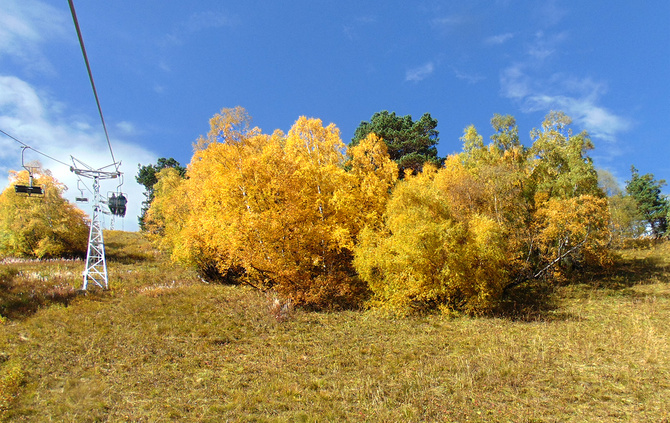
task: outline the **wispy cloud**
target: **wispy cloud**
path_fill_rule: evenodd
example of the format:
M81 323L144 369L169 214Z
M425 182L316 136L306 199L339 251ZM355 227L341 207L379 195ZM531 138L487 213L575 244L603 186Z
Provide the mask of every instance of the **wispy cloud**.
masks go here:
M562 95L549 95L540 93L532 95L525 99L525 105L529 111L559 110L563 110L578 123L588 131L592 137L600 139L612 143L616 142L617 135L630 129L631 124L630 120L622 116L616 114L604 107L597 104L597 98L593 98L587 94L582 97L573 97Z
M205 11L193 13L175 27L165 38L170 44L183 44L186 38L191 35L200 31L225 27L232 28L239 24L239 19L233 15L217 11Z
M534 12L535 18L546 26L552 26L557 25L568 15L568 11L564 8L558 5L558 1L554 0L549 0L542 2L537 2Z
M378 20L376 16L369 15L367 16L360 16L356 17L349 22L343 25L343 33L349 40L353 40L357 39L359 35L360 29L366 26L370 26L376 24Z
M530 95L533 90L531 78L526 74L524 65L520 63L515 63L502 70L500 76L501 94L505 97L516 100L521 100Z
M407 70L405 78L406 81L419 82L427 78L434 72L435 68L433 62L429 62L424 65Z
M158 65L158 68L162 71L168 73L172 71L172 69L170 65L164 61L160 61Z
M121 133L125 135L135 135L139 132L135 125L131 122L125 121L121 121L116 124L116 129Z
M569 38L566 32L551 34L537 32L530 43L526 46L525 55L502 70L500 74L501 95L517 102L523 112L547 112L551 110L561 110L568 114L579 127L588 131L593 138L606 142L609 146L603 157L609 158L620 153L616 145L618 137L632 127L632 120L609 109L602 104L602 97L607 91L607 85L588 76L579 77L567 72L555 72L547 73L547 69L553 69L556 62L554 57L564 41Z
M562 110L572 117L574 121L589 132L593 137L612 143L616 142L618 135L630 129L631 121L627 118L613 112L600 104L601 95L606 92L606 87L602 84L595 83L591 78L577 78L562 74L553 74L548 76L534 75L529 68L521 64L516 64L504 69L500 76L501 92L503 96L518 101L524 112L537 112L553 110Z
M215 11L206 11L202 12L198 12L191 14L183 26L187 32L195 32L212 28L231 27L237 24L237 19L227 14Z
M48 42L67 40L71 23L69 22L66 14L50 5L36 0L3 0L0 16L0 58L6 56L30 70L45 73L53 72L53 68L43 51L43 45Z
M452 29L460 25L464 22L464 18L459 15L449 15L451 16L446 16L432 19L431 24L435 27L439 29L448 30Z
M464 72L452 66L452 71L453 69L454 74L458 79L463 80L470 84L475 84L485 79L483 75Z
M65 163L69 163L71 155L93 167L97 168L110 164L111 158L102 130L98 124L93 125L84 118L65 114L64 106L39 93L35 88L25 81L13 76L0 76L0 128L43 153ZM115 157L122 162L121 172L126 172L125 182L122 189L129 197L128 213L123 225L126 230L137 230L137 223L135 216L139 215L143 198L143 187L136 183L132 176L136 171L137 165L155 162L157 155L124 139L113 136L120 133L124 136L137 131L131 122L120 122L113 126L117 130L111 133ZM21 146L11 139L0 134L0 183L4 186L8 185L7 170L21 170ZM78 196L76 176L70 172L69 167L33 152L26 152L26 160L40 160L45 168L50 169L56 178L70 188L64 196L74 203L74 197ZM117 181L103 181L102 192L116 190ZM82 208L87 214L92 211L87 208Z
M485 38L484 43L488 45L501 45L512 39L515 35L511 33L502 33L504 34L499 34L495 35Z
M546 60L556 52L560 44L564 42L568 37L568 33L564 31L554 34L548 35L543 31L539 31L535 33L533 41L527 45L526 52L531 59L542 61Z

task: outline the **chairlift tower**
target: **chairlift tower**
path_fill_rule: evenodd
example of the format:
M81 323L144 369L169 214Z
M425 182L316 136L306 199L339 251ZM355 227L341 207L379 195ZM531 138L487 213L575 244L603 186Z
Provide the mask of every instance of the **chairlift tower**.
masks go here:
M94 169L72 157L74 165L69 169L78 176L93 179L93 192L92 211L90 229L87 252L86 265L83 275L83 283L82 290L87 290L89 282L92 282L99 287L104 289L108 289L108 275L105 252L101 215L104 209L103 206L106 202L100 194L100 181L103 180L117 178L123 174L117 170L120 163L113 164L115 170L111 171L105 171L104 168ZM85 167L86 168L77 167L77 162Z
M83 275L83 283L82 290L87 290L88 282L91 281L103 289L108 289L108 275L106 261L104 241L100 213L102 212L101 205L101 200L99 192L100 186L98 177L94 177L93 183L94 197L88 244L87 252L86 265Z
M105 202L100 195L100 180L120 178L123 173L119 171L120 161L116 161L100 104L92 73L75 10L73 0L68 0L69 5L90 81L112 160L112 164L98 169L94 169L71 156L73 164L69 169L79 176L93 179L93 189L94 199L92 203L93 210L90 229L87 254L86 267L83 274L83 285L82 290L86 290L90 280L101 288L108 289L108 277L103 236L103 232L100 215L103 211L103 204L109 205L110 213L114 216L125 217L127 198L121 193ZM122 177L117 191L123 183ZM104 170L113 166L114 170Z

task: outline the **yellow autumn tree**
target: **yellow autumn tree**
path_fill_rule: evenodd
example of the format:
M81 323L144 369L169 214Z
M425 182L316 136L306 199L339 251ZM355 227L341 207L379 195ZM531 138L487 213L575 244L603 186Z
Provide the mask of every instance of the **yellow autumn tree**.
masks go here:
M191 202L191 216L188 223L186 239L197 239L201 249L209 252L203 256L222 272L236 271L240 266L248 270L246 275L247 281L259 279L265 268L256 261L252 260L255 246L265 244L268 230L274 237L277 223L267 219L267 215L278 206L277 202L284 189L276 182L287 175L281 144L282 133L278 132L272 135L261 134L259 130L243 133L220 126L224 120L218 114L210 121L211 127L205 149L196 151L187 173L186 190ZM222 125L231 125L229 121Z
M606 198L587 195L583 195L566 199L552 198L543 203L535 212L534 219L535 247L542 259L533 276L538 277L551 269L555 278L562 278L565 272L586 266L601 266L609 263L608 245L611 239L609 222L610 217Z
M173 260L178 263L195 268L200 276L208 280L218 282L235 283L240 267L235 265L221 249L217 250L211 242L211 238L215 233L216 228L212 228L208 231L202 218L202 198L194 187L189 184L190 179L182 178L178 171L172 168L165 168L157 176L158 181L154 186L154 199L145 217L145 230L157 247L170 252Z
M529 202L532 213L531 233L528 242L528 262L533 264L530 270L534 277L563 277L572 270L591 265L604 265L610 261L608 245L611 235L608 223L611 219L609 208L604 192L598 185L598 176L592 160L586 153L594 147L586 131L573 136L570 117L561 112L552 112L547 115L540 128L532 131L533 144L529 150L527 185L532 193Z
M498 224L506 239L505 256L505 266L511 279L516 279L527 268L528 249L532 247L533 235L530 230L532 219L532 205L529 199L532 195L529 190L528 183L529 172L528 151L519 143L515 120L510 116L495 115L491 122L496 132L491 138L492 142L486 145L474 126L467 127L461 139L463 143L463 152L448 159L446 166L462 166L461 173L468 174L467 178L462 180L470 180L470 189L458 188L451 189L452 195L458 196L452 200L457 204L464 204L472 211L487 216Z
M299 118L287 134L277 131L270 135L251 127L248 116L242 108L225 109L210 120L210 132L196 143L196 151L187 171L187 179L179 183L184 194L174 194L175 189L156 186L156 198L147 216L167 216L163 210L172 202L171 194L185 199L188 211L178 216L164 218L166 227L174 223L176 231L163 233L170 240L164 241L175 258L186 257L183 261L203 267L207 262L223 273L235 268L239 278L256 286L273 289L296 303L316 308L343 307L360 301L367 290L352 268L352 249L361 227L374 224L383 212L390 189L397 177L397 167L389 158L383 142L372 135L348 152L349 160L335 125L324 126L319 119ZM204 259L205 263L195 263L193 257Z
M505 240L500 226L492 219L471 209L469 204L459 204L456 199L472 188L473 181L456 158L451 157L444 168L425 167L421 174L407 178L396 186L386 211L383 227L377 230L368 227L362 232L355 254L354 264L361 277L368 283L374 295L373 303L402 314L437 307L447 310L461 310L473 313L483 312L494 306L507 280L504 263Z
M507 265L514 285L537 278L551 278L583 266L607 264L610 260L607 246L610 235L609 229L601 223L609 219L609 210L602 191L598 186L597 173L587 152L594 147L586 131L574 136L570 127L571 119L562 112L549 112L540 128L531 132L532 146L526 149L519 144L513 118L496 115L492 120L495 132L490 144L485 146L473 127L467 128L463 137L464 151L461 155L462 160L474 178L480 182L481 195L485 197L480 210L497 221L503 228L507 242ZM479 198L470 193L470 198Z
M89 228L84 213L66 200L62 195L67 188L55 179L48 170L44 170L37 163L33 176L33 184L41 186L43 190L43 196L24 196L15 192L15 185L27 185L29 181L28 171L10 171L10 184L0 195L0 256L32 257L37 258L72 257L84 256L86 252Z
M514 119L509 116L494 115L492 123L496 132L487 146L473 125L464 130L462 154L449 156L440 170L427 167L422 174L408 178L394 188L381 227L365 229L355 250L355 267L374 293L374 303L403 313L416 309L439 308L477 313L492 309L506 295L507 290L525 283L533 284L540 279L554 281L561 279L572 270L608 263L609 215L607 203L598 187L592 163L586 152L593 147L585 132L573 137L569 127L570 119L562 113L551 112L540 129L533 131L534 143L528 150L520 144Z
M370 133L355 146L349 148L347 153L349 158L346 168L349 168L347 179L348 185L341 188L334 201L344 204L338 209L345 210L357 209L359 213L354 213L345 218L352 220L351 224L355 233L366 227L375 227L380 224L391 192L399 176L398 166L389 156L386 143L374 133ZM347 246L352 249L355 245L351 243Z

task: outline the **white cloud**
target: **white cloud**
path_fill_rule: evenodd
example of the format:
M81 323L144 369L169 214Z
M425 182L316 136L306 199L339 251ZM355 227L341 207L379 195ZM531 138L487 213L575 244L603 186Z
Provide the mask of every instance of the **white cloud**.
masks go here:
M0 112L6 111L19 110L23 113L22 118L27 120L38 119L44 114L44 109L37 93L29 84L14 76L0 76L0 86L2 89L0 92ZM13 116L19 118L14 113Z
M405 80L407 81L418 82L423 80L431 75L434 71L435 65L431 62L430 62L418 67L410 69L406 72Z
M40 48L43 43L63 40L67 40L71 24L68 20L68 15L61 10L37 0L3 0L0 16L0 58L6 56L26 67L30 70L42 72L53 72L53 68Z
M196 32L204 29L226 27L234 26L236 23L236 19L224 13L213 11L207 11L203 12L197 12L190 15L183 27L189 32Z
M530 94L531 90L531 82L529 77L525 74L523 65L518 63L508 67L501 72L500 79L501 89L503 96L517 100L522 99Z
M611 142L615 142L618 134L626 131L630 129L631 123L628 119L618 115L603 107L598 105L589 93L585 93L585 96L579 98L561 95L552 95L542 94L532 95L525 99L525 103L529 110L537 111L550 110L562 110L589 132L592 137Z
M578 77L569 73L554 72L547 74L547 69L554 69L556 61L552 57L556 51L560 51L561 45L569 36L566 31L549 34L539 31L534 34L531 42L526 46L525 55L501 71L500 76L501 95L518 103L523 112L548 112L552 110L561 110L571 117L577 126L588 131L592 138L601 140L607 143L606 155L612 156L619 153L619 149L615 146L618 136L631 128L632 123L629 119L610 110L601 104L602 95L607 92L607 85L590 77Z
M464 22L464 17L456 15L451 15L453 16L448 16L439 18L435 18L431 21L433 26L443 29L452 29L460 25Z
M568 33L565 31L547 36L544 31L538 31L535 35L535 39L527 47L526 52L530 59L541 63L553 55L557 50L559 45L568 38Z
M484 40L484 43L490 45L500 45L510 40L514 37L514 34L510 33L503 33L505 34L500 34L488 37Z
M373 25L377 23L377 16L358 16L351 21L343 25L343 32L346 37L347 38L352 41L358 38L361 27L362 28Z
M464 72L452 66L452 71L453 69L454 74L457 78L465 81L469 83L470 84L475 84L485 79L485 77L481 75L477 74L472 74Z
M534 12L535 18L546 26L553 26L557 25L568 15L568 11L558 5L556 0L550 0L542 2L536 2L536 8Z
M555 74L548 77L531 76L523 65L515 64L502 71L500 78L502 96L518 101L524 112L547 112L551 110L562 110L571 117L575 123L588 131L593 138L597 138L610 143L616 143L618 135L630 129L632 122L625 117L617 114L599 104L601 94L605 92L604 85L596 83L590 78L579 79L561 74Z
M170 44L180 45L184 43L186 37L194 33L207 29L227 27L231 28L238 25L238 18L231 15L216 11L205 11L191 14L172 31L165 36L165 40Z
M11 76L0 76L0 128L37 150L66 164L71 164L71 155L96 169L111 164L111 157L105 137L100 125L91 125L83 119L66 115L62 106L39 94L37 90L21 79ZM143 199L143 187L136 183L134 176L137 171L138 164L154 163L157 159L157 154L125 140L113 137L111 141L116 159L122 162L121 171L125 173L124 184L120 189L129 196L128 211L125 219L121 222L117 221L115 227L127 230L138 230L137 217L140 212ZM70 188L64 196L73 202L75 197L81 195L77 189L77 179L68 166L28 150L26 154L26 161L39 159L44 167L51 170L54 176ZM21 145L0 133L0 169L3 173L0 178L3 187L8 184L7 169L19 170L21 165ZM105 195L117 189L118 180L108 180L101 183L101 193ZM120 122L114 128L124 128L124 135L130 130L134 130L134 126L128 122ZM90 213L90 205L81 207L85 212ZM83 181L91 187L91 180Z
M172 71L171 67L165 61L161 61L158 66L159 69L164 72L168 73Z
M133 123L125 121L121 121L116 124L116 129L125 135L134 135L138 133L138 131Z

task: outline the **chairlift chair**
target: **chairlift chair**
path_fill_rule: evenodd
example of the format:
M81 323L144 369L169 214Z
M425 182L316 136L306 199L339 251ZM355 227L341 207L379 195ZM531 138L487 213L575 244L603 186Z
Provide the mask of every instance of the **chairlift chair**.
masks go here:
M79 203L88 203L89 201L89 199L84 195L84 191L82 187L81 186L81 180L78 180L77 183L77 189L80 191L81 195L82 196L75 197L75 201Z
M125 217L126 212L127 208L127 198L125 194L118 192L112 192L110 196L108 197L107 204L111 212L114 216Z
M35 195L38 196L43 196L44 192L41 186L25 185L18 185L18 184L14 186L15 190L15 193L20 194L26 194L29 196Z
M29 196L35 195L36 196L43 196L44 194L42 187L38 185L33 185L33 171L34 167L25 166L24 155L26 149L31 148L26 146L22 148L22 167L27 170L29 177L29 185L17 184L14 186L16 194L26 194Z
M120 189L123 184L123 177L124 176L120 175L120 182L117 187L117 191L112 193L108 194L107 204L112 215L121 217L125 217L126 212L127 208L127 197L124 193L120 192Z

